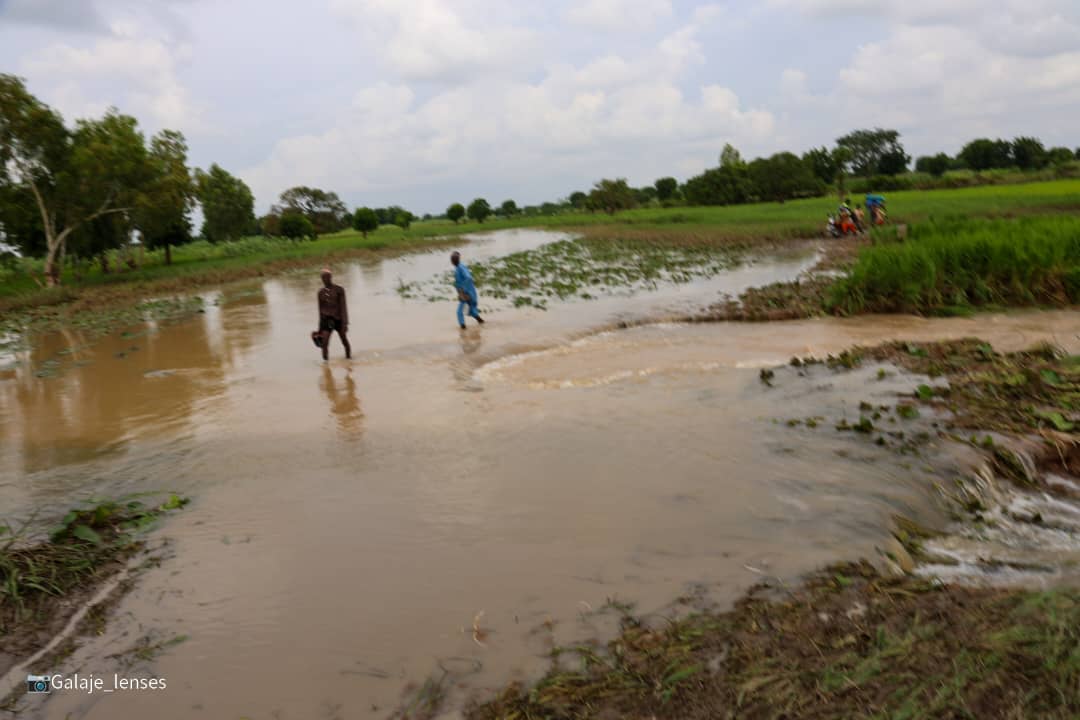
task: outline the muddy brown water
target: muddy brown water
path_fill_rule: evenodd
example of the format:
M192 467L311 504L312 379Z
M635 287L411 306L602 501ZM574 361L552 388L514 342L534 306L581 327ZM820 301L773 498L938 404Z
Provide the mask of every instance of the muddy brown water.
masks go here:
M631 295L555 304L546 312L490 305L487 326L458 332L451 304L400 299L398 281L424 280L446 267L445 252L427 253L338 268L349 294L354 360L346 362L335 339L327 366L306 336L315 326L316 275L293 275L207 294L207 312L185 322L127 328L93 343L73 331L41 337L0 375L0 506L5 516L57 512L85 498L157 490L178 491L194 501L155 534L170 538L161 566L148 569L119 604L103 636L90 638L54 672L112 677L112 672L167 678L167 690L87 694L69 691L25 699L24 718L383 718L399 704L406 684L448 671L465 687L480 688L540 673L551 644L589 637L610 627L598 610L610 599L632 602L643 612L664 611L675 597L689 593L728 603L764 575L788 582L828 561L874 555L895 512L938 526L946 522L922 460L879 452L851 434L790 429L781 420L814 416L857 418L859 401L890 403L920 380L896 372L878 381L875 366L767 388L757 370L799 355L832 353L856 343L978 335L1007 350L1049 339L1078 350L1078 312L1026 313L934 321L900 317L767 324L653 324L613 331L620 322L684 315L726 293L794 276L814 262L813 252L762 259L708 280ZM467 260L534 247L557 236L520 230L475 239L463 250ZM144 638L152 643L187 637L145 660L122 654Z

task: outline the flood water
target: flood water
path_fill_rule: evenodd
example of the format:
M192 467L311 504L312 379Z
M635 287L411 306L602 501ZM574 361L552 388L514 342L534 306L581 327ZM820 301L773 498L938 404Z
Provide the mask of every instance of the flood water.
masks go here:
M537 675L550 644L588 637L604 628L592 611L611 599L634 602L642 612L662 611L679 595L698 592L724 604L766 576L788 582L827 562L873 555L897 512L937 527L946 522L921 463L884 453L852 434L789 428L789 418L858 416L859 401L890 403L920 380L897 373L879 381L874 367L769 387L758 380L758 368L877 341L979 335L1002 349L1018 349L1047 338L1078 351L1080 312L1028 313L932 321L900 317L765 324L650 324L614 331L620 322L681 316L747 287L793 277L815 261L811 250L790 257L764 258L708 280L625 296L552 304L548 311L490 306L485 327L458 331L453 304L401 299L394 288L448 268L445 251L336 267L348 294L354 359L346 362L335 337L326 366L307 336L316 323L317 275L292 275L209 294L207 312L179 324L126 328L93 343L73 332L43 336L0 375L0 506L5 516L58 512L85 498L156 490L180 492L194 501L155 533L170 540L163 563L142 573L100 637L90 638L56 672L108 675L123 667L121 654L141 639L187 638L126 672L168 678L168 690L89 695L69 692L27 704L26 718L384 718L399 704L405 684L448 670L474 688ZM463 248L466 262L536 246L558 236L517 230L480 238Z

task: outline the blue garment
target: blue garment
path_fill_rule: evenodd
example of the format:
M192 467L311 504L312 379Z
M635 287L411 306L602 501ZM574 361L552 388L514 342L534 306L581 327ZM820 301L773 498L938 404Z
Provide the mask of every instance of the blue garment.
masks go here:
M459 263L455 269L455 287L459 290L465 292L470 298L469 302L464 301L460 301L457 309L457 317L459 325L464 326L465 322L464 311L467 305L469 309L468 315L474 318L479 319L477 291L470 271L464 263Z
M455 269L455 286L458 290L462 290L470 296L474 305L478 302L478 298L476 288L471 273L465 264L459 262Z
M457 310L457 317L459 325L465 326L464 310L467 305L469 309L468 315L479 320L480 317L477 304L474 302L469 302L467 303L463 301L459 303Z

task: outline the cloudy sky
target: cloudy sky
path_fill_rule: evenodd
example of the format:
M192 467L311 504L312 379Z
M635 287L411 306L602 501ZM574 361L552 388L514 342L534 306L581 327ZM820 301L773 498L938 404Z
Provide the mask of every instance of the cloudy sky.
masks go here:
M683 179L715 164L721 148L730 141L747 157L828 144L850 129L877 125L898 128L911 154L955 150L972 136L1035 134L1051 145L1080 146L1080 0L1064 0L549 0L543 3L486 0L0 0L0 70L26 77L31 90L70 119L100 114L111 105L136 116L149 132L168 126L186 133L194 165L217 162L252 185L260 213L287 187L304 183L336 191L351 205L402 204L416 212L440 212L449 203L479 196L528 204L565 196L603 176L624 176L637 186L667 174Z

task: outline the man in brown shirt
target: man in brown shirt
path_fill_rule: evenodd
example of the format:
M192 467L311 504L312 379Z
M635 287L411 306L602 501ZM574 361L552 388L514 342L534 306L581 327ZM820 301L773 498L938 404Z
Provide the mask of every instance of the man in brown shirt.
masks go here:
M328 348L329 340L333 332L337 332L345 349L346 358L351 358L351 347L347 338L348 318L345 291L341 286L332 283L332 276L330 270L324 268L321 273L321 277L324 287L318 291L319 325L319 336L321 340L322 358L328 361Z

